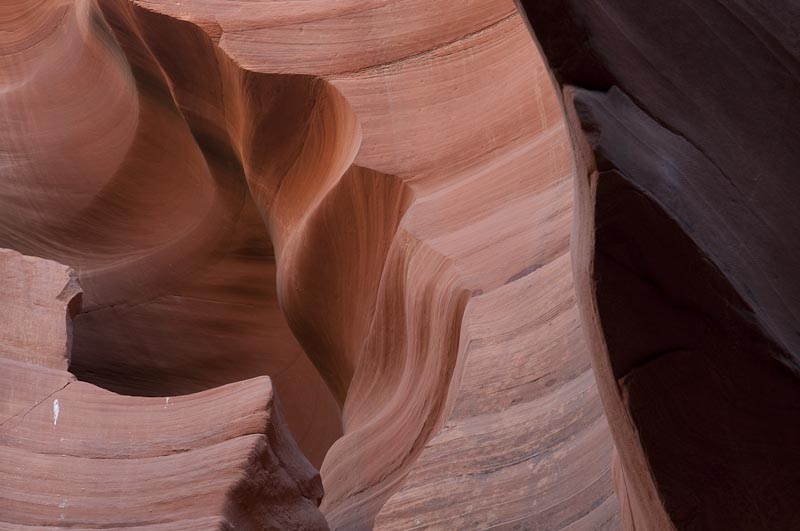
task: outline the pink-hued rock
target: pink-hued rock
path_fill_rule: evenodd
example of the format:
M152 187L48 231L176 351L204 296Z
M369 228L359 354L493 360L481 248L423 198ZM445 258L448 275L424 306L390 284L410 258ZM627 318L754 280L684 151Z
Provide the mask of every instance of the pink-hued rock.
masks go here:
M244 443L252 412L228 393L253 391L238 381L269 374L285 408L288 427L309 460L320 468L325 494L320 507L331 527L339 529L480 528L614 529L620 523L612 477L612 443L587 355L571 269L574 169L570 140L555 87L523 20L510 0L483 0L457 3L410 0L277 1L207 0L63 0L0 7L22 46L4 48L0 71L11 95L0 94L34 144L12 142L15 128L0 133L13 150L13 194L0 194L0 245L74 266L84 291L83 310L75 316L71 369L81 380L61 391L90 411L102 402L104 415L130 406L132 419L167 399L186 410L152 424L151 443L112 441L91 446L96 457L141 454L192 443L207 453L227 443L225 425ZM245 445L215 454L209 482L237 478L257 448ZM35 412L7 443L19 452L46 446L44 412ZM105 438L105 427L73 418L68 428L78 439ZM65 118L53 119L40 102L63 93ZM36 75L37 60L59 64L59 83ZM190 484L165 472L151 481L175 481L175 497L193 492ZM181 426L205 410L210 428L183 433ZM234 497L243 510L283 491ZM36 134L56 144L45 156L36 154ZM50 127L81 143L79 147L47 136ZM89 383L138 398L123 398L95 388L88 397ZM58 176L61 164L87 177ZM68 57L97 56L87 62L62 60ZM64 189L64 205L49 193ZM92 119L69 132L85 113Z
M3 319L3 333L0 344L0 529L46 528L245 529L328 529L317 507L322 495L320 478L294 443L285 426L269 378L262 377L195 394L176 397L149 398L118 395L78 380L68 371L68 331L80 289L70 269L54 262L20 255L14 251L0 250L0 274L4 287L0 296Z
M4 0L0 5L0 244L0 316L0 529L483 529L800 529L795 495L800 487L800 315L798 181L800 127L798 10L791 0L594 1L570 0Z

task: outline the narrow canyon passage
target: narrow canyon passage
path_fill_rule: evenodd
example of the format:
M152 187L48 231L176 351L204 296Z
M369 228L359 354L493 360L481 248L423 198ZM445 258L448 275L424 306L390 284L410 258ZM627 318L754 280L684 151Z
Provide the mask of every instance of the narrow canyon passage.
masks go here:
M286 3L204 0L61 0L26 4L24 23L5 45L3 109L26 134L6 137L10 185L0 198L0 246L74 267L83 291L82 310L74 319L70 368L80 379L58 403L68 413L74 389L93 384L90 403L113 403L138 408L192 402L199 420L206 410L263 417L267 443L244 442L253 426L234 429L230 453L218 450L225 482L243 476L210 511L209 529L224 521L246 522L247 507L296 500L316 527L324 521L335 529L486 528L617 529L632 505L614 494L613 442L597 387L583 322L573 231L586 220L576 219L574 140L564 119L561 96L523 17L511 0L483 0L458 6L414 0ZM263 471L287 475L294 498L271 498L254 486ZM610 329L619 313L614 304L600 309L610 350L627 352ZM321 475L322 495L309 468L292 451L270 460L292 437ZM657 448L645 429L655 417L644 398L637 419L644 447ZM186 512L163 512L164 524L193 528ZM608 278L607 254L597 254L597 279ZM145 475L144 454L131 453L129 466ZM281 428L271 385L281 405L291 437ZM114 514L103 514L103 525L115 525ZM268 404L251 412L248 399ZM599 290L599 304L613 300ZM25 427L14 425L10 441Z
M593 1L573 0L7 0L0 2L0 481L0 529L169 531L434 529L603 530L779 530L800 528L800 458L800 281L799 153L800 10L792 0Z

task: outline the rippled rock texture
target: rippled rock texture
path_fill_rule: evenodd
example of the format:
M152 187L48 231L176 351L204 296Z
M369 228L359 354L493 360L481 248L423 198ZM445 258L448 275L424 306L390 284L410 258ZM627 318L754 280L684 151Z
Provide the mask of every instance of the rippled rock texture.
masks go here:
M73 0L6 1L2 7L2 102L3 186L0 198L0 246L74 267L83 290L82 309L74 316L70 371L77 379L111 391L103 412L119 400L147 406L199 397L196 429L204 433L238 411L225 412L224 398L249 378L269 375L279 396L291 434L321 474L324 491L320 509L330 527L340 529L470 528L503 525L525 528L614 528L619 520L611 466L613 448L579 323L569 250L573 205L573 163L568 134L553 84L521 16L512 1L485 0L457 5L419 0L310 2ZM217 457L206 472L214 477L228 466ZM247 407L262 407L268 400L249 397Z
M0 252L0 276L4 281L0 335L0 523L3 529L181 529L328 529L324 518L317 507L323 492L320 477L288 434L268 377L256 378L185 396L150 398L118 395L78 380L67 370L74 317L80 308L81 292L73 272L56 263L4 250Z
M512 0L439 1L421 0L10 0L0 3L0 242L3 272L0 361L19 370L2 373L0 528L291 529L552 529L791 528L797 439L796 312L797 218L790 215L797 186L788 173L797 154L784 148L796 132L796 44L787 20L753 6L665 7L638 12L624 2L524 1L533 30Z
M800 219L798 215L800 151L794 148L800 138L800 40L800 8L796 2L736 0L677 2L527 0L520 1L562 92L575 143L578 164L575 268L583 319L601 393L620 456L616 478L628 529L794 529L800 527L800 511L795 500L800 484L800 422Z
M179 396L204 396L251 377L270 376L295 441L320 472L325 492L320 508L330 526L337 529L514 526L526 528L613 528L619 520L611 470L612 445L580 329L569 252L573 202L572 153L556 92L522 18L511 1L485 0L457 5L419 0L310 2L69 0L3 3L2 105L3 187L0 197L0 246L74 267L83 290L82 309L74 318L70 371L79 379L148 404Z

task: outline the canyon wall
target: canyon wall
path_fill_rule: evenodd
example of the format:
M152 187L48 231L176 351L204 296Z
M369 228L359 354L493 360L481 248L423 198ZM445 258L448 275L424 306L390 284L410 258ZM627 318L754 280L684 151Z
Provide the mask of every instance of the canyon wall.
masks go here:
M68 371L74 317L79 313L82 295L76 274L61 264L4 250L0 252L0 276L3 280L0 321L0 523L1 529L130 529L162 530L235 529L328 529L327 523L317 507L323 492L319 474L304 457L286 428L269 379L264 376L185 396L150 398L118 395L79 380Z
M795 176L800 154L790 146L800 138L800 108L797 104L800 49L796 31L800 13L795 3L740 0L681 2L585 2L567 1L520 1L558 85L572 131L578 169L574 261L581 308L600 391L619 452L617 487L629 529L792 529L800 524L793 494L800 485L800 462L793 455L800 438L800 381L800 280L800 219L795 213L800 187Z
M566 527L614 527L617 517L611 466L612 445L581 334L571 271L569 246L573 204L572 160L568 136L554 89L524 22L511 1L487 0L457 6L417 1L271 2L189 1L63 0L5 3L2 111L16 125L2 132L7 154L0 245L74 267L83 288L83 309L75 316L70 370L79 379L128 396L159 397L198 393L268 374L284 406L288 426L306 456L320 469L325 493L320 507L331 527L343 529L507 525Z
M798 10L787 0L766 7L748 0L661 3L563 0L436 2L417 0L180 0L9 0L0 5L0 178L0 365L0 475L0 527L194 529L790 529L800 526L792 495L800 485L800 464L792 455L800 440L799 218L795 215L798 126Z

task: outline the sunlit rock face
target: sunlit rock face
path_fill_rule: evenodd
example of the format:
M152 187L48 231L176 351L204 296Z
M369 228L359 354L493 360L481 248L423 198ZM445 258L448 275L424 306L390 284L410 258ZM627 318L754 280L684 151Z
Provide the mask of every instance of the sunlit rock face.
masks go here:
M249 378L269 376L280 399L288 428L309 461L320 468L324 494L319 509L333 529L508 526L614 528L618 520L611 469L612 444L586 352L572 280L569 244L573 205L573 155L555 89L523 20L511 1L488 0L457 5L418 1L270 2L189 0L181 2L102 0L3 4L2 111L8 125L2 132L4 160L0 215L0 246L72 266L83 289L82 306L73 319L70 372L78 379L109 390L109 404L127 394L144 404L199 396L196 431L216 430L213 415L239 415L222 392ZM168 437L170 420L151 429ZM305 486L306 472L287 475ZM174 509L189 511L175 492Z
M794 452L800 442L800 280L800 217L795 213L800 191L796 176L800 152L792 147L800 137L800 44L797 39L800 9L791 1L589 2L566 0L520 1L562 92L578 161L575 266L582 317L606 410L619 453L616 476L623 516L629 529L789 529L800 526L795 494L800 484L800 464Z
M191 529L551 529L792 528L799 525L788 493L797 491L797 393L798 218L793 216L795 151L784 147L797 132L797 45L786 25L798 15L788 3L769 11L746 2L636 10L623 2L528 1L521 12L512 0L454 2L411 0L10 0L0 6L0 186L0 357L0 413L0 527Z

